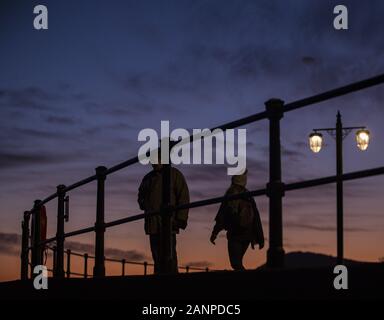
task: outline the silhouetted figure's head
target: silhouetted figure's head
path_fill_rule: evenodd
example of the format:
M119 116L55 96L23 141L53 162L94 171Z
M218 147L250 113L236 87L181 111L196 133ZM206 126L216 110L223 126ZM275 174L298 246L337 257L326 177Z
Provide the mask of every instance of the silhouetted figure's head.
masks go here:
M239 175L233 175L232 178L232 184L241 185L239 186L245 187L247 183L247 170L245 170L245 172L243 174Z
M158 152L158 163L156 164L152 164L153 170L156 171L160 171L162 169L163 165L161 162L161 150L159 147Z

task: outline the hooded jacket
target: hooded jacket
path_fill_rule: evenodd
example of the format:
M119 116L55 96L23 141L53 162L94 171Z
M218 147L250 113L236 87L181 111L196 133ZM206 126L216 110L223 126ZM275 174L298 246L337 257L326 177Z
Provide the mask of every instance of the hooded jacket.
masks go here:
M216 236L221 230L227 230L227 239L242 240L248 240L253 244L264 245L264 236L259 212L253 197L247 196L241 197L243 198L227 201L223 201L216 216L215 221L216 222L213 231ZM232 176L232 183L224 196L229 196L249 191L245 188L246 182L246 175ZM228 218L239 215L240 211L253 218L245 227L242 227L233 222L233 219Z
M161 215L149 215L148 213L161 210L162 201L162 170L153 170L146 175L144 177L139 188L138 199L139 206L146 214L144 227L146 234L159 234L161 229ZM175 206L189 203L189 190L185 179L182 173L177 169L171 166L171 205ZM171 220L174 233L178 233L180 228L185 229L187 224L188 216L188 209L183 209L173 213Z

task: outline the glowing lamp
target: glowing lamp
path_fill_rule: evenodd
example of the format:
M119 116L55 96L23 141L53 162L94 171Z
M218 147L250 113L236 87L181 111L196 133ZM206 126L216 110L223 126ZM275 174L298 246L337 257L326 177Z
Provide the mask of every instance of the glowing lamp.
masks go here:
M310 148L314 153L318 153L321 149L322 148L322 144L323 138L321 133L315 132L313 133L311 133L309 137L309 142Z
M363 151L367 149L368 148L369 140L369 131L365 129L361 129L356 132L356 137L357 147L361 150Z

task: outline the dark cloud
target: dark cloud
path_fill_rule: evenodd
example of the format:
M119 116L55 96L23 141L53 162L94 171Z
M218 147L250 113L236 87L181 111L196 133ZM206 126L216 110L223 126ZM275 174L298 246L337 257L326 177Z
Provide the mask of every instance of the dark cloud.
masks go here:
M15 135L21 135L25 137L34 138L54 140L61 139L68 139L74 136L70 133L66 132L60 132L56 131L39 129L25 128L14 128L12 130Z
M78 122L74 117L62 116L50 115L45 118L47 122L52 124L66 125L72 125Z
M193 262L189 262L185 264L186 266L193 267L202 268L209 267L213 265L211 262L207 261L191 261Z
M203 198L207 197L206 193L202 191L193 189L194 190L190 190L190 194L191 198L198 199L205 199Z
M303 56L301 60L304 64L308 65L312 65L316 63L316 59L314 57L308 56L304 56L304 58Z
M135 261L143 261L149 258L145 254L136 250L123 250L115 248L105 248L105 254L106 258L119 259L123 259ZM90 244L86 244L78 242L66 241L65 243L65 247L81 254L86 253L93 254L95 249L94 245Z
M48 92L43 89L42 88L33 86L34 87L29 87L21 89L0 89L0 99L4 99L8 98L12 100L13 99L17 100L20 99L22 100L26 98L36 99L48 101L53 101L57 99L58 97L57 95L48 93Z
M335 202L336 192L336 183L331 183L297 190L288 191L286 195L287 199L294 201L287 204L288 206L300 204L307 207L310 205L323 207L325 203L329 203L330 199ZM343 193L345 199L368 199L371 197L376 198L377 184L366 184L363 180L359 181L355 180L354 181L344 182L344 188ZM321 178L317 175L311 175L307 174L303 177L299 172L291 176L295 176L294 182ZM330 174L332 177L334 174Z
M222 47L213 46L209 46L201 43L195 43L185 48L185 54L190 55L195 61L210 60L210 62L216 62L226 64L231 61L231 51Z
M289 161L301 160L306 157L305 153L301 150L298 148L292 149L294 148L288 148L282 145L281 152L283 159L284 157L288 159L285 159Z
M21 235L14 233L6 233L0 232L0 254L19 255L20 251L21 239ZM115 248L105 248L105 254L106 258L119 259L124 259L134 261L143 261L149 258L143 253L136 250L123 250ZM66 249L70 249L74 252L81 254L87 253L93 256L94 250L94 245L81 243L80 242L66 241L65 246Z
M116 121L121 121L126 118L128 124L131 128L138 126L132 123L132 119L136 119L136 122L138 117L147 117L152 114L157 110L176 110L176 108L167 104L160 104L159 102L147 101L146 97L134 98L131 96L125 99L128 100L118 104L111 102L102 103L93 101L87 101L82 104L82 108L89 114L94 117L95 113L102 115L103 117L107 116L107 121L111 122L111 126ZM142 123L142 119L137 122L141 123Z
M310 242L306 243L306 242L297 243L299 242L284 241L284 247L287 249L295 249L299 248L303 250L304 249L312 249L313 251L313 248L322 248L326 247L326 245L318 243Z
M133 141L129 138L127 138L127 130L131 130L135 128L131 125L131 124L123 122L114 122L114 123L107 125L103 125L103 127L97 126L93 126L85 127L81 130L82 132L82 136L87 136L87 137L92 139L94 136L98 135L102 135L106 133L107 132L116 134L120 132L124 138L124 145L125 143L127 149L130 149L129 148L128 144ZM119 139L115 135L114 142L114 143Z
M281 156L287 160L289 161L293 161L301 159L306 156L305 155L304 152L301 151L300 148L296 147L296 145L293 146L296 148L288 148L284 146L281 147ZM269 147L267 146L261 148L263 156L268 159L269 159Z
M46 152L40 151L42 152L29 152L31 151L25 152L20 151L18 152L15 151L11 152L0 152L0 167L2 170L17 167L24 167L31 166L44 165L57 164L69 161L73 161L75 159L79 159L82 153L70 154L68 153L66 154Z
M322 231L331 232L336 231L336 227L334 226L324 226L309 224L290 222L286 222L284 227L303 229L318 231ZM357 227L344 227L344 231L349 232L369 232L373 230L365 228Z
M308 148L308 143L306 142L301 141L297 141L293 143L293 146L298 149L301 149Z
M224 165L213 165L200 165L180 166L189 177L190 181L206 181L211 183L214 182L218 183L221 181L230 181L230 176L227 175L227 168L230 166ZM246 164L249 175L257 176L261 173L267 172L267 162L251 158L247 158Z
M157 92L170 94L181 93L188 93L196 91L197 80L196 79L196 74L180 74L179 68L168 68L166 66L164 71L157 73L140 73L132 75L130 72L128 75L114 75L113 77L118 84L124 89L129 91L132 95L140 97L143 101L149 98L148 92L152 95Z
M129 74L125 76L120 78L123 87L134 91L137 92L141 91L145 88L146 82L145 76L144 73L138 73L134 74Z
M21 89L0 89L0 104L4 107L19 108L26 109L43 110L47 110L51 108L46 104L50 103L55 102L62 98L56 94L50 93L42 88L33 86Z
M52 163L55 159L55 157L44 155L46 154L24 154L0 153L0 167L5 168L21 166L30 165L43 164Z
M299 159L304 159L302 158L306 156L305 155L302 151L288 148L283 146L281 152L282 156L285 157L286 157L291 161Z
M129 105L119 107L115 107L109 108L104 111L110 115L119 117L122 116L132 116L143 115L147 115L151 114L154 110L154 107L147 103L141 102L134 102Z
M259 48L255 47L247 47L239 49L237 53L233 55L231 59L230 70L231 74L242 77L248 78L260 76L262 72L261 66L263 63L268 65L268 61L265 60L265 55L261 52Z
M75 101L83 101L89 98L89 95L84 93L75 93L77 92L70 94L71 99L73 99Z
M20 251L21 236L17 234L13 233L1 233L0 231L0 253L14 256L19 255Z

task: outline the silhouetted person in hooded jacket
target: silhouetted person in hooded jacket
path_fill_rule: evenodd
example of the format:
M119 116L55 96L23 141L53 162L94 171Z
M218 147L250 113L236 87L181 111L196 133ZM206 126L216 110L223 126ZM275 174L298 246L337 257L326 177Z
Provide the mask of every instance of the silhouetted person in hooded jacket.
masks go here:
M251 243L252 250L257 243L261 250L264 246L264 237L259 212L253 197L245 196L239 199L223 201L217 214L215 220L216 222L211 235L210 240L215 245L215 240L220 231L227 230L228 252L231 266L235 270L244 270L243 261L244 254ZM224 196L229 196L249 191L246 189L247 177L247 170L244 174L232 176L232 183Z
M158 211L161 209L162 201L162 173L165 165L160 164L152 164L153 170L146 175L144 177L139 188L138 199L139 206L146 213ZM161 215L148 215L145 218L145 233L149 235L152 255L154 263L154 274L159 273L161 257L160 258L161 250L160 244L161 234ZM171 206L175 206L189 203L189 190L185 179L183 175L178 169L171 167L170 170L171 180ZM176 244L176 235L180 229L184 229L187 227L188 213L189 209L185 209L174 212L171 219L172 227L172 254L173 258L172 263L172 271L177 274L178 271Z

